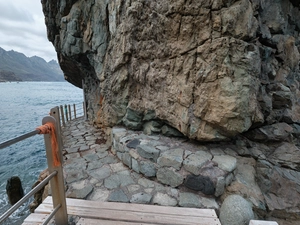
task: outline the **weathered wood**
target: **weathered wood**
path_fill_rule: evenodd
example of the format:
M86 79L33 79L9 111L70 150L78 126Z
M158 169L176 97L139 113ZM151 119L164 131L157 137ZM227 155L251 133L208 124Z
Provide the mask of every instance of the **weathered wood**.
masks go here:
M255 220L251 220L249 224L250 225L278 225L278 223L274 221L267 221Z
M187 208L179 207L172 207L153 205L138 204L134 204L130 203L131 204L124 203L110 202L90 201L78 199L66 198L67 207L72 206L83 208L92 208L114 210L124 211L146 212L150 212L160 214L166 214L177 215L179 214L183 216L191 216L208 217L217 218L215 211L216 210L210 209ZM52 205L52 198L49 196L44 200L43 205Z
M108 225L113 224L109 221L114 221L114 224L126 225L129 224L162 224L166 225L170 224L177 225L221 225L214 210L210 209L197 209L193 208L171 207L152 205L133 204L125 203L101 202L66 198L67 206L68 215L76 215L83 218L82 221L87 218L91 219L97 224L94 220L107 221L107 223L102 223L98 222L98 224L106 224ZM51 197L47 197L44 201L35 211L35 213L46 214L50 213L52 206L52 201ZM94 224L92 223L82 223L85 224Z
M51 190L51 191L53 198L53 203L52 205L54 209L57 205L61 204L61 205L60 209L56 212L55 216L56 224L59 225L64 225L68 223L68 219L67 212L64 183L62 165L62 150L58 140L58 150L60 162L61 162L59 166L55 166L53 162L52 148L51 143L51 135L49 134L45 134L44 136L46 151L47 160L49 173L51 174L53 171L57 171L57 175L50 180ZM48 117L44 117L42 121L43 125L48 122L53 122L56 127L56 122L54 118L49 116ZM56 138L58 138L57 135L57 131L56 134Z
M105 225L116 225L116 221L104 220L93 219L87 218L81 218L77 223L76 225L100 225L98 224ZM157 224L144 223L140 223L126 222L122 222L118 221L117 224L118 225L155 225Z

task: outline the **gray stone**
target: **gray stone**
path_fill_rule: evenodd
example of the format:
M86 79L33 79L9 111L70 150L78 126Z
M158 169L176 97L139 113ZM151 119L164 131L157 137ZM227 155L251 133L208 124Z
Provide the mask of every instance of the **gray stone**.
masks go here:
M93 162L89 162L87 165L87 170L90 171L88 170L93 170L99 168L103 166L103 163L102 163L98 161L91 161Z
M277 124L268 125L252 130L244 134L250 139L256 141L266 142L269 141L286 141L288 137L292 134L294 128L285 123L275 123Z
M119 142L121 137L124 137L125 136L127 132L125 128L123 128L113 127L111 131L111 134L112 140L116 140L114 141Z
M80 181L78 180L86 179L88 176L86 172L82 170L78 169L80 170L74 171L69 171L67 174L66 181L67 183L71 183L75 181Z
M130 200L131 203L145 204L149 204L152 198L152 195L145 193L136 193L138 194L134 194Z
M238 195L229 195L224 201L220 209L220 215L219 217L222 225L248 225L251 219L254 219L254 214L252 210L251 204L245 200L245 199Z
M214 195L217 197L221 196L224 193L226 182L224 177L218 177L217 180L216 184L215 191Z
M182 164L183 158L183 154L184 150L180 148L176 148L178 149L172 149L161 154L162 155L158 158L157 162L160 166L165 167L170 167L170 166L178 170L180 169Z
M183 167L188 171L194 174L194 175L198 175L200 174L200 170L205 163L210 160L212 159L212 155L209 153L205 151L198 151L194 154L192 154L187 157L183 162Z
M127 128L134 130L139 130L141 129L143 124L142 121L142 113L141 113L129 108L128 107L125 115L122 120L122 121Z
M141 161L139 162L140 166L139 169L141 173L145 175L147 177L154 177L156 174L157 169L156 168L154 163L147 161Z
M136 159L132 158L132 168L136 173L140 173L140 167L139 163Z
M145 178L141 178L138 180L138 184L146 188L153 188L155 186L153 181L149 180Z
M170 168L159 168L156 175L158 180L159 181L164 184L171 185L169 186L176 187L182 184L183 182L183 176L180 174L176 172Z
M131 159L132 159L129 153L124 153L122 156L122 162L130 168L132 168L132 163Z
M129 200L127 196L123 191L124 190L118 189L116 190L115 190L112 192L111 193L108 198L108 201L111 202L129 202Z
M106 166L102 166L104 167L90 171L87 171L88 174L98 180L99 180L99 181L104 179L110 176L111 172L110 168Z
M138 139L134 139L130 141L125 145L129 148L133 148L136 149L136 147L140 144L140 140Z
M74 189L66 196L69 198L84 199L93 191L93 187L90 185L88 185L86 186L81 189Z
M236 168L237 164L237 159L234 157L227 155L223 155L221 156L214 156L213 161L218 163L218 166L219 168L228 172L231 172Z
M202 206L199 199L198 195L188 192L182 192L184 193L180 193L179 198L179 206L184 207L200 208Z
M156 204L164 206L176 206L177 204L177 200L174 198L168 195L163 193L158 192L154 195L153 200L153 204Z
M109 155L107 157L100 159L99 158L99 162L103 163L104 164L108 164L117 163L118 161L118 160L115 156Z
M211 209L215 209L218 210L219 208L219 206L215 199L216 198L211 198L201 197L200 195L199 200L200 201L202 206L203 206L203 208Z
M120 173L116 173L118 174L114 174L104 180L104 186L109 189L115 189L120 187L124 187L128 185L135 183L129 174Z
M141 156L148 159L151 159L156 162L158 157L159 157L160 151L153 147L154 146L143 145L139 145L138 147L137 145L137 150L140 155Z

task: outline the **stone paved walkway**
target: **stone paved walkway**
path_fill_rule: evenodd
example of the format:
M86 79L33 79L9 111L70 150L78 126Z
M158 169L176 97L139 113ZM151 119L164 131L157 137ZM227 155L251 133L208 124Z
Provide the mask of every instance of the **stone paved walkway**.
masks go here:
M188 190L184 187L176 188L159 183L155 178L148 178L124 165L111 150L111 142L102 130L95 128L82 119L77 119L70 122L62 129L64 146L64 171L67 188L66 193L67 197L100 201L129 202L133 203L154 204L170 206L196 207L201 208L211 208L218 209L219 206L214 197L210 198L200 194L196 191Z

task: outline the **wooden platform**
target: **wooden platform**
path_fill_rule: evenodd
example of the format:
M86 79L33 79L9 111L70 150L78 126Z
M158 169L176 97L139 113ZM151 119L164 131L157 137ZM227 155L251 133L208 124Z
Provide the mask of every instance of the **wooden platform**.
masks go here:
M166 225L222 225L213 209L201 209L177 207L170 207L151 205L147 205L126 203L104 202L93 201L74 199L66 198L68 215L76 215L80 217L80 219L77 225L134 225L156 225L154 224ZM23 225L37 225L42 223L50 213L53 207L51 197L47 197L44 201L35 211L35 213L30 214L24 221Z

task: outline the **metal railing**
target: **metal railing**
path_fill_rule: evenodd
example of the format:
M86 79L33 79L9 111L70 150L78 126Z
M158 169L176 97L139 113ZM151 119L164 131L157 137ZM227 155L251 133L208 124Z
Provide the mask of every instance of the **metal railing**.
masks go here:
M60 116L60 124L61 126L65 126L67 122L80 117L85 116L86 116L86 108L83 101L83 103L70 105L61 105L59 106Z
M56 225L63 225L68 224L68 220L66 203L64 183L62 165L63 160L62 155L62 142L60 128L60 118L59 109L60 108L56 107L50 110L50 116L43 117L42 124L50 123L54 125L55 129L55 134L58 146L58 158L61 163L58 165L54 165L52 150L51 139L51 134L44 134L44 138L45 144L47 161L49 173L49 176L46 178L9 209L0 217L0 223L4 221L24 203L32 196L40 190L49 182L50 182L52 196L53 202L53 210L44 222L43 224L47 224L54 216ZM0 149L4 148L18 142L40 133L38 129L33 131L12 139L6 142L0 143Z

